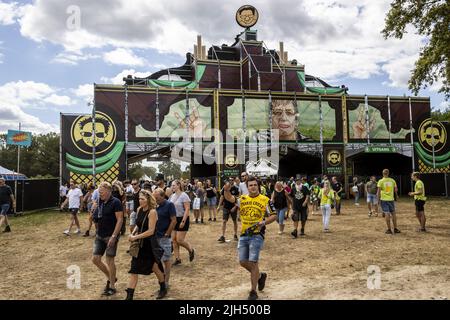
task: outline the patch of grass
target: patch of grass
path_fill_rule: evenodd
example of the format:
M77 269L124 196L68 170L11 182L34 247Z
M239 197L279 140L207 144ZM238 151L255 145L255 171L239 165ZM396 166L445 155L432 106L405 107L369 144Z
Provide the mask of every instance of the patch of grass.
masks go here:
M52 222L59 221L62 219L68 219L67 213L62 213L56 210L45 210L47 211L31 212L28 213L26 211L23 216L13 217L14 216L9 217L10 222L12 226L17 227L33 227L47 224Z

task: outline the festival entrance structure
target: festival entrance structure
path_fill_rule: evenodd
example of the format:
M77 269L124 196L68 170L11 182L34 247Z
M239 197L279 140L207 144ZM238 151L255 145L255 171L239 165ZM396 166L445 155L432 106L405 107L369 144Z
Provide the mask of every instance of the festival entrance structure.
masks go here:
M127 164L145 159L162 161L176 158L190 162L192 177L217 176L221 179L239 174L249 161L258 161L266 157L278 157L278 177L290 177L299 174L318 175L323 174L340 176L344 180L353 175L366 176L379 173L386 166L396 175L407 175L415 169L423 173L448 173L450 168L450 149L448 138L449 124L430 121L430 98L356 95L348 95L348 88L331 86L320 78L306 74L305 66L294 60L289 60L281 42L279 50L269 49L264 42L258 40L257 31L252 29L258 18L258 11L249 5L238 9L236 20L244 28L231 45L213 46L206 50L199 35L193 53L187 53L185 63L182 67L162 70L145 78L125 77L123 85L94 84L94 115L61 114L61 176L64 181L73 180L80 182L126 179Z

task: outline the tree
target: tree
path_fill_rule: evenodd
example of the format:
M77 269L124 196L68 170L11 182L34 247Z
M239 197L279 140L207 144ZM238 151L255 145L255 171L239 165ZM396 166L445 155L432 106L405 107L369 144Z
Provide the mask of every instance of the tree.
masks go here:
M447 109L443 111L437 110L431 112L431 118L436 121L446 121L450 122L450 107L447 108Z
M180 178L182 174L181 165L173 162L173 161L162 162L158 167L158 171L164 175L164 176L166 180L169 176L175 178L173 179L177 179Z
M59 177L59 134L53 133L46 134L32 135L32 145L29 147L21 147L20 156L20 172L30 178L37 177ZM17 146L4 144L0 146L0 165L1 165L11 170L17 170ZM6 141L6 135L0 135L0 140Z
M412 72L408 85L412 92L417 95L420 89L431 85L440 79L442 79L443 84L438 93L444 93L447 101L450 97L450 2L447 0L394 0L388 13L385 20L385 28L381 31L385 38L392 37L401 39L406 32L405 28L409 25L414 26L419 34L428 37L428 43L421 49L419 58L415 63L415 67Z
M144 166L143 167L141 162L137 162L139 163L134 163L129 165L128 172L128 178L131 179L139 179L143 176L146 175L153 179L156 177L156 168Z

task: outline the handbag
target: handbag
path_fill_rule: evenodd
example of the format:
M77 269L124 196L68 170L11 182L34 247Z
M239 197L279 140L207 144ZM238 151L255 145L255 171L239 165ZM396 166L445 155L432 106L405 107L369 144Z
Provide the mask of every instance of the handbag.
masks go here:
M201 199L197 197L194 200L193 205L193 209L195 210L199 210L200 208L201 203Z
M132 257L137 258L139 254L140 248L142 248L143 244L143 239L139 239L139 240L131 242L129 249L129 253ZM143 226L148 216L148 214L147 214L143 221L143 222L140 229L138 230L142 230L143 228ZM140 233L139 231L138 235Z

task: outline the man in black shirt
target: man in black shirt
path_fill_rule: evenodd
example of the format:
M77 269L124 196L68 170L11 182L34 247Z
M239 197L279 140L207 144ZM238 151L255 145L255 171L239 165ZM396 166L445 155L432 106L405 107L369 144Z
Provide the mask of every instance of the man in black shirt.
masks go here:
M337 177L333 175L332 180L331 186L335 194L335 201L336 215L339 215L341 212L341 199L343 188L342 184L338 182Z
M100 198L96 215L97 216L93 218L98 221L97 232L95 242L94 242L92 262L105 274L108 280L103 295L110 296L116 293L115 284L116 280L116 274L115 259L119 237L123 221L123 208L120 200L112 196L112 185L106 182L101 182L99 189ZM102 257L106 252L106 266L102 261Z
M298 230L298 222L301 221L301 229L300 234L301 236L305 235L304 231L305 225L307 220L308 204L310 193L310 191L307 186L301 183L301 178L297 178L290 195L293 201L293 209L294 213L292 217L293 223L295 228L291 234L294 238L297 238Z
M220 242L225 242L226 225L231 214L231 216L234 226L234 240L236 241L238 240L237 233L237 209L238 211L237 202L237 196L239 196L239 188L233 184L233 180L229 180L231 181L226 182L221 192L221 196L219 202L217 210L219 211L223 202L223 217L222 232L222 236L217 240Z
M13 193L11 189L7 184L6 186L5 180L4 178L0 176L0 229L3 225L4 222L6 226L6 227L3 232L11 232L7 215L10 207L11 202L14 212L16 208L16 204L15 199Z

